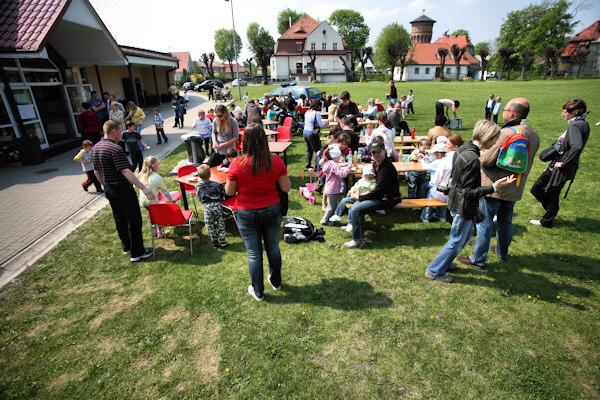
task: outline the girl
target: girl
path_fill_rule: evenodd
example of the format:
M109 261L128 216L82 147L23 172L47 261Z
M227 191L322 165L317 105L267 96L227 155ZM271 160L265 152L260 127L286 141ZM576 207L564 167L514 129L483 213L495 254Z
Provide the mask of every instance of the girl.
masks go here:
M242 99L244 103L244 112L248 104L250 99L247 91L245 91Z
M175 201L168 190L161 176L157 173L161 162L155 156L149 156L144 159L141 171L137 174L137 178L145 185L152 190L155 196L153 200L151 200L140 190L140 197L139 201L141 205L148 209L150 204L154 204L159 202L158 198L159 190L173 204ZM157 228L153 227L153 236L161 238L166 236L169 232L165 232L162 227Z
M206 117L204 109L198 112L198 117L195 119L192 128L197 128L197 134L201 137L204 144L205 154L208 156L210 152L211 131L213 127L212 123L210 119Z
M320 222L323 225L329 224L329 219L333 214L337 205L337 200L342 188L342 180L347 177L353 164L349 163L343 168L339 166L339 161L342 153L338 144L333 144L325 151L324 155L326 160L323 166L323 171L326 177L324 193L327 198L327 207L324 215Z
M401 98L401 102L400 100L401 106L401 118L405 118L405 112L407 104L406 99L406 95L402 95Z

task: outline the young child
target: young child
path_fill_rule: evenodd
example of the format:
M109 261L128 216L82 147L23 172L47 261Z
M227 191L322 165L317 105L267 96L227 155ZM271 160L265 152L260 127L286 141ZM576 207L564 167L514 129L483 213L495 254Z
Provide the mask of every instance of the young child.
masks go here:
M333 215L329 219L329 221L335 223L341 221L341 217L347 209L347 204L354 204L355 200L350 197L351 192L360 195L373 191L376 185L376 181L374 179L373 167L371 164L363 166L361 179L348 191L348 196L342 199L338 205ZM350 220L347 224L351 227Z
M185 90L183 95L184 105L186 107L188 107L189 103L189 95L187 90Z
M125 143L125 151L130 155L133 168L134 173L137 166L138 167L138 171L142 171L143 161L143 154L142 150L140 146L146 149L150 148L145 144L141 138L140 134L136 130L136 124L131 121L126 122L126 131L123 132L123 140Z
M240 111L236 111L235 116L235 118L238 123L239 128L245 128L246 124L245 123L243 114L241 110Z
M139 204L148 210L150 204L154 204L159 202L158 197L159 192L162 192L165 197L172 203L175 202L167 189L163 179L158 173L160 162L155 156L148 156L143 162L141 170L137 175L138 179L145 185L152 190L155 196L153 200L148 199L146 195L141 190L140 192ZM161 238L165 237L170 232L165 230L161 227L153 227L153 236Z
M485 118L486 120L490 120L492 115L493 110L495 106L494 94L493 93L489 95L489 99L486 102L484 110L485 110Z
M230 245L226 240L226 235L225 224L222 213L220 203L225 197L225 192L224 185L210 180L210 168L207 164L203 164L198 167L199 176L202 181L196 187L196 194L203 207L205 223L208 235L212 243L213 248L223 248Z
M364 137L365 145L369 145L373 139L372 136L373 131L376 129L377 125L374 123L371 122L367 124L367 126L366 131Z
M94 166L91 155L92 151L93 145L92 141L88 140L84 140L82 143L82 148L79 152L73 159L75 161L81 163L82 169L86 174L88 178L82 185L84 191L88 191L89 186L94 185L96 189L97 193L104 193L101 185L94 173Z
M244 103L244 112L248 104L250 99L247 91L245 91L242 99Z
M280 112L275 110L275 107L273 103L268 104L268 111L266 117L266 119L277 122L276 121L278 120L279 113ZM269 129L274 130L277 128L277 124L271 124L273 125L269 125Z
M423 171L409 171L406 175L408 190L408 194L409 198L419 198L421 194L421 187L425 182L427 175L427 173ZM431 147L428 139L421 139L419 143L418 148L413 151L410 155L410 161L419 161L423 160L426 155L427 150Z
M231 148L227 150L226 155L227 161L225 161L218 167L224 168L228 168L230 165L238 155L237 152L237 150L233 148Z
M390 113L393 112L394 108L394 104L390 101L389 100L386 110L386 114L389 116Z
M342 153L338 144L333 144L324 152L324 157L326 160L323 165L323 171L326 176L324 194L327 198L327 207L324 215L320 222L323 225L329 225L329 218L333 215L342 186L343 179L347 177L353 164L349 163L344 167L340 167L339 163Z
M401 117L404 118L405 118L405 112L407 105L406 99L406 95L402 95L400 99L401 109Z
M501 109L502 105L500 96L498 96L495 101L497 101L496 102L493 109L493 122L496 123L497 123L498 119L498 115Z
M205 153L206 157L210 155L211 143L211 132L213 124L210 119L206 118L204 109L198 112L198 117L195 119L192 128L197 128L197 134L202 138L204 145Z
M165 134L163 124L164 126L164 120L161 114L160 113L158 108L154 108L154 123L156 130L157 138L158 140L157 145L160 145L162 143L161 136L162 134L162 140L163 138L166 144L169 140Z

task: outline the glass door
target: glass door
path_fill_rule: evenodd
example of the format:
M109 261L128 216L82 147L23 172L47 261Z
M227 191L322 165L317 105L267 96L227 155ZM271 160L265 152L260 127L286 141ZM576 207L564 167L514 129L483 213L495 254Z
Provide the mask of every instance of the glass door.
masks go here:
M70 84L68 85L64 85L65 95L67 99L70 106L71 122L77 137L81 137L81 134L78 132L76 120L79 115L84 111L81 105L85 102L88 102L91 97L92 85L90 84Z
M17 107L25 128L24 136L29 137L38 137L42 149L49 146L40 118L35 100L31 92L31 88L25 88L13 89L14 98L17 104Z

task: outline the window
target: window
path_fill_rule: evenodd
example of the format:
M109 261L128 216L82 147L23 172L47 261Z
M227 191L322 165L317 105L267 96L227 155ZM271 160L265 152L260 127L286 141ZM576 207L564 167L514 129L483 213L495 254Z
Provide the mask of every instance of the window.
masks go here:
M449 74L451 73L451 68L447 68L447 69L446 73Z
M430 74L430 68L425 68L425 73L426 75Z
M415 70L414 69L416 75L420 73L420 68L416 67Z
M327 44L326 43L322 43L322 50L327 50Z
M595 68L597 64L597 61L593 61L592 66L592 68Z
M337 43L333 43L333 50L337 50L337 46L338 44Z
M436 60L439 60L439 54L436 53L435 56Z
M316 43L312 42L314 43L311 43L311 50L316 50Z
M302 51L302 46L301 44L297 44L297 51L300 52Z
M453 56L451 53L449 57L450 57L450 60L454 60Z

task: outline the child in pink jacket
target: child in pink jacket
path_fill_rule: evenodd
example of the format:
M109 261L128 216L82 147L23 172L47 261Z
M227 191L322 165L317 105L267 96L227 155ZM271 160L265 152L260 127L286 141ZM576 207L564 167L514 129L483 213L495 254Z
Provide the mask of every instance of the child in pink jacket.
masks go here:
M333 214L337 205L337 200L342 188L342 180L347 177L353 164L349 163L344 167L340 167L339 161L342 154L338 144L331 144L325 152L324 155L327 161L322 165L323 172L326 176L324 194L327 198L327 207L324 215L320 222L323 225L329 225L329 219Z

